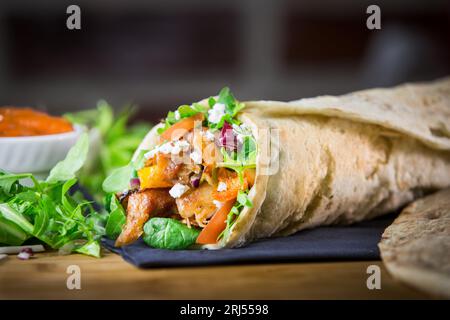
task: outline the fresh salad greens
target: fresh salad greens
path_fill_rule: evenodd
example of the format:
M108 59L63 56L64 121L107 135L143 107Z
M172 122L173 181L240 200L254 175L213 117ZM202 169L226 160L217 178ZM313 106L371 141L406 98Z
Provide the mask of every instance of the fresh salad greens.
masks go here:
M225 147L221 146L220 151L223 157L223 161L217 164L220 167L224 167L236 171L242 182L243 177L243 173L245 169L249 169L256 168L257 146L256 142L253 136L249 133L244 134L238 133L242 140L241 146L231 151Z
M248 195L249 190L244 190L246 191L239 191L237 199L237 201L227 215L226 226L222 233L219 235L218 239L226 238L230 235L231 229L235 222L237 217L242 211L245 207L252 208L253 204L251 200Z
M97 108L73 113L66 114L65 117L73 123L85 126L89 129L89 134L91 145L91 149L86 163L78 174L80 183L91 193L96 201L101 202L105 194L102 190L102 183L109 174L118 168L128 164L134 152L150 129L151 125L143 123L128 125L130 118L134 113L136 109L132 107L126 107L119 114L115 114L112 107L106 102L102 100L98 102Z
M190 117L199 113L203 113L206 119L204 125L208 126L213 132L222 129L227 129L234 130L235 134L234 139L241 138L242 142L239 147L236 140L234 150L228 150L223 145L220 150L223 157L223 161L217 165L225 167L236 171L242 179L243 170L256 167L257 144L249 128L245 127L241 123L236 117L238 112L244 108L245 104L237 101L226 86L220 92L218 97L209 97L207 107L197 102L190 105L181 105L175 112L170 111L164 121L164 126L157 130L158 134L162 134L166 130L174 124L185 118ZM144 153L149 150L145 150L139 155L136 160L127 162L111 171L102 184L103 191L107 193L121 192L129 188L130 179L136 176L136 171L143 166ZM224 104L224 112L218 123L213 123L208 120L208 112L217 104Z
M223 127L225 122L232 124L239 125L241 122L236 117L237 113L245 107L244 103L238 102L231 93L228 87L224 87L220 92L218 97L210 97L207 102L208 106L198 103L194 103L191 105L182 105L175 111L169 111L164 122L164 126L157 130L158 134L161 134L174 124L185 118L192 116L198 113L203 113L205 117L205 125L211 129L219 130ZM217 121L212 121L211 113L216 111L220 114L216 117ZM219 110L221 106L224 110Z
M106 198L106 210L110 213L105 227L105 233L108 238L112 239L116 239L120 235L122 228L126 221L126 214L124 209L114 194L108 194Z
M122 192L130 188L130 180L137 177L137 170L141 168L143 165L145 151L143 151L135 159L130 161L127 165L117 168L111 172L109 176L103 181L102 187L105 193L113 193Z
M237 116L240 111L245 107L244 103L238 102L227 88L223 88L217 97L211 97L205 102L181 106L175 111L170 111L164 121L162 126L157 130L158 134L162 134L172 126L184 119L194 116L199 113L203 114L203 125L216 138L215 142L222 156L215 166L235 170L243 184L246 169L256 169L257 144L250 128L241 123ZM124 209L113 193L121 193L129 189L137 177L137 170L141 169L144 163L144 154L151 150L144 150L136 159L121 167L114 170L104 181L102 186L104 191L108 193L107 208L110 213L109 219L106 225L106 235L113 239L118 237L126 220ZM144 225L144 240L146 244L155 248L178 249L183 249L195 243L201 230L187 226L176 219L166 218L152 218ZM219 239L228 236L237 217L245 207L252 207L253 205L248 195L249 189L239 191L235 204L227 216L226 227L219 236Z
M46 181L50 183L59 181L63 181L70 180L75 178L75 173L79 171L85 162L86 160L89 148L89 140L86 134L83 134L77 143L76 147L72 148L68 153L64 161L61 161L55 165L55 167L51 170L49 175Z
M187 248L195 243L200 231L200 230L193 227L189 227L177 220L169 218L151 218L144 226L144 235L143 239L146 244L154 248L169 249L174 250Z
M100 257L100 248L99 239L104 233L103 225L105 217L94 210L90 202L84 199L83 195L79 192L71 194L70 190L77 182L75 174L83 164L87 156L89 145L88 136L84 132L75 145L69 152L66 158L57 164L51 171L46 181L39 181L31 174L12 174L0 170L0 243L8 245L20 245L26 240L34 237L55 249L64 247L76 252L96 257ZM27 186L19 183L25 179L31 180L32 186Z
M130 180L134 173L135 169L131 162L127 165L116 169L103 181L102 187L105 192L109 192L111 193L123 191L128 189L130 185Z

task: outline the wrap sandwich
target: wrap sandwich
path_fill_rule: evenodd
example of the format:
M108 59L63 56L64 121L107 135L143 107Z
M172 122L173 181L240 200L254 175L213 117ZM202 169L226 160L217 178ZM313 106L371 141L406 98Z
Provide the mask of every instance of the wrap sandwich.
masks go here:
M237 247L260 238L286 236L303 229L332 224L348 224L375 217L392 211L429 192L450 186L450 78L427 83L402 85L394 88L365 90L341 96L323 96L288 102L268 101L238 102L226 87L219 95L193 104L180 106L175 112L170 112L165 120L151 130L142 142L129 166L114 173L104 181L104 190L115 193L113 200L127 213L115 240L117 246L130 244L142 236L145 242L153 247L172 249Z

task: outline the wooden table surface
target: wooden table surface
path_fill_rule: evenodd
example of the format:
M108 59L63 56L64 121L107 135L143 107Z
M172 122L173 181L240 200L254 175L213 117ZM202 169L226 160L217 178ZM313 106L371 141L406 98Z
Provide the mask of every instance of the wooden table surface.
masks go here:
M394 281L386 271L380 261L348 262L296 263L223 266L177 268L138 269L122 260L120 256L110 253L99 259L79 255L59 256L55 253L43 253L30 260L22 261L12 255L0 262L0 299L384 299L427 298L428 296ZM381 267L381 290L369 290L366 285L367 275L366 270L372 263ZM69 276L67 269L70 265L79 265L81 276L81 290L68 290L66 283Z

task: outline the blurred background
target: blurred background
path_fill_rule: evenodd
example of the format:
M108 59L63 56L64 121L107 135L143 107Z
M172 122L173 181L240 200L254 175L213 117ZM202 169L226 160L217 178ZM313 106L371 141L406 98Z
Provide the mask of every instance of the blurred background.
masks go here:
M450 74L450 0L413 1L409 0L388 1L248 0L189 0L106 0L86 1L42 0L37 1L1 0L0 5L0 105L35 106L56 114L94 107L101 97L117 107L131 102L140 106L138 118L156 122L169 110L183 103L189 103L217 93L224 86L229 86L240 100L255 99L289 100L324 94L339 94L374 86L390 86L406 81L429 80ZM74 3L81 7L81 30L67 30L66 25L66 7ZM367 30L366 25L366 7L374 3L381 7L381 30Z

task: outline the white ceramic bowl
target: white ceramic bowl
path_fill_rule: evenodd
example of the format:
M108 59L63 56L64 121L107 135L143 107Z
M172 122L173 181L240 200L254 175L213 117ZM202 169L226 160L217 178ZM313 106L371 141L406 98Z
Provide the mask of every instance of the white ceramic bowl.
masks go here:
M74 131L65 133L48 135L23 137L0 137L0 169L13 173L46 173L60 161L64 159L70 149L76 142L82 131L81 127L74 125Z

